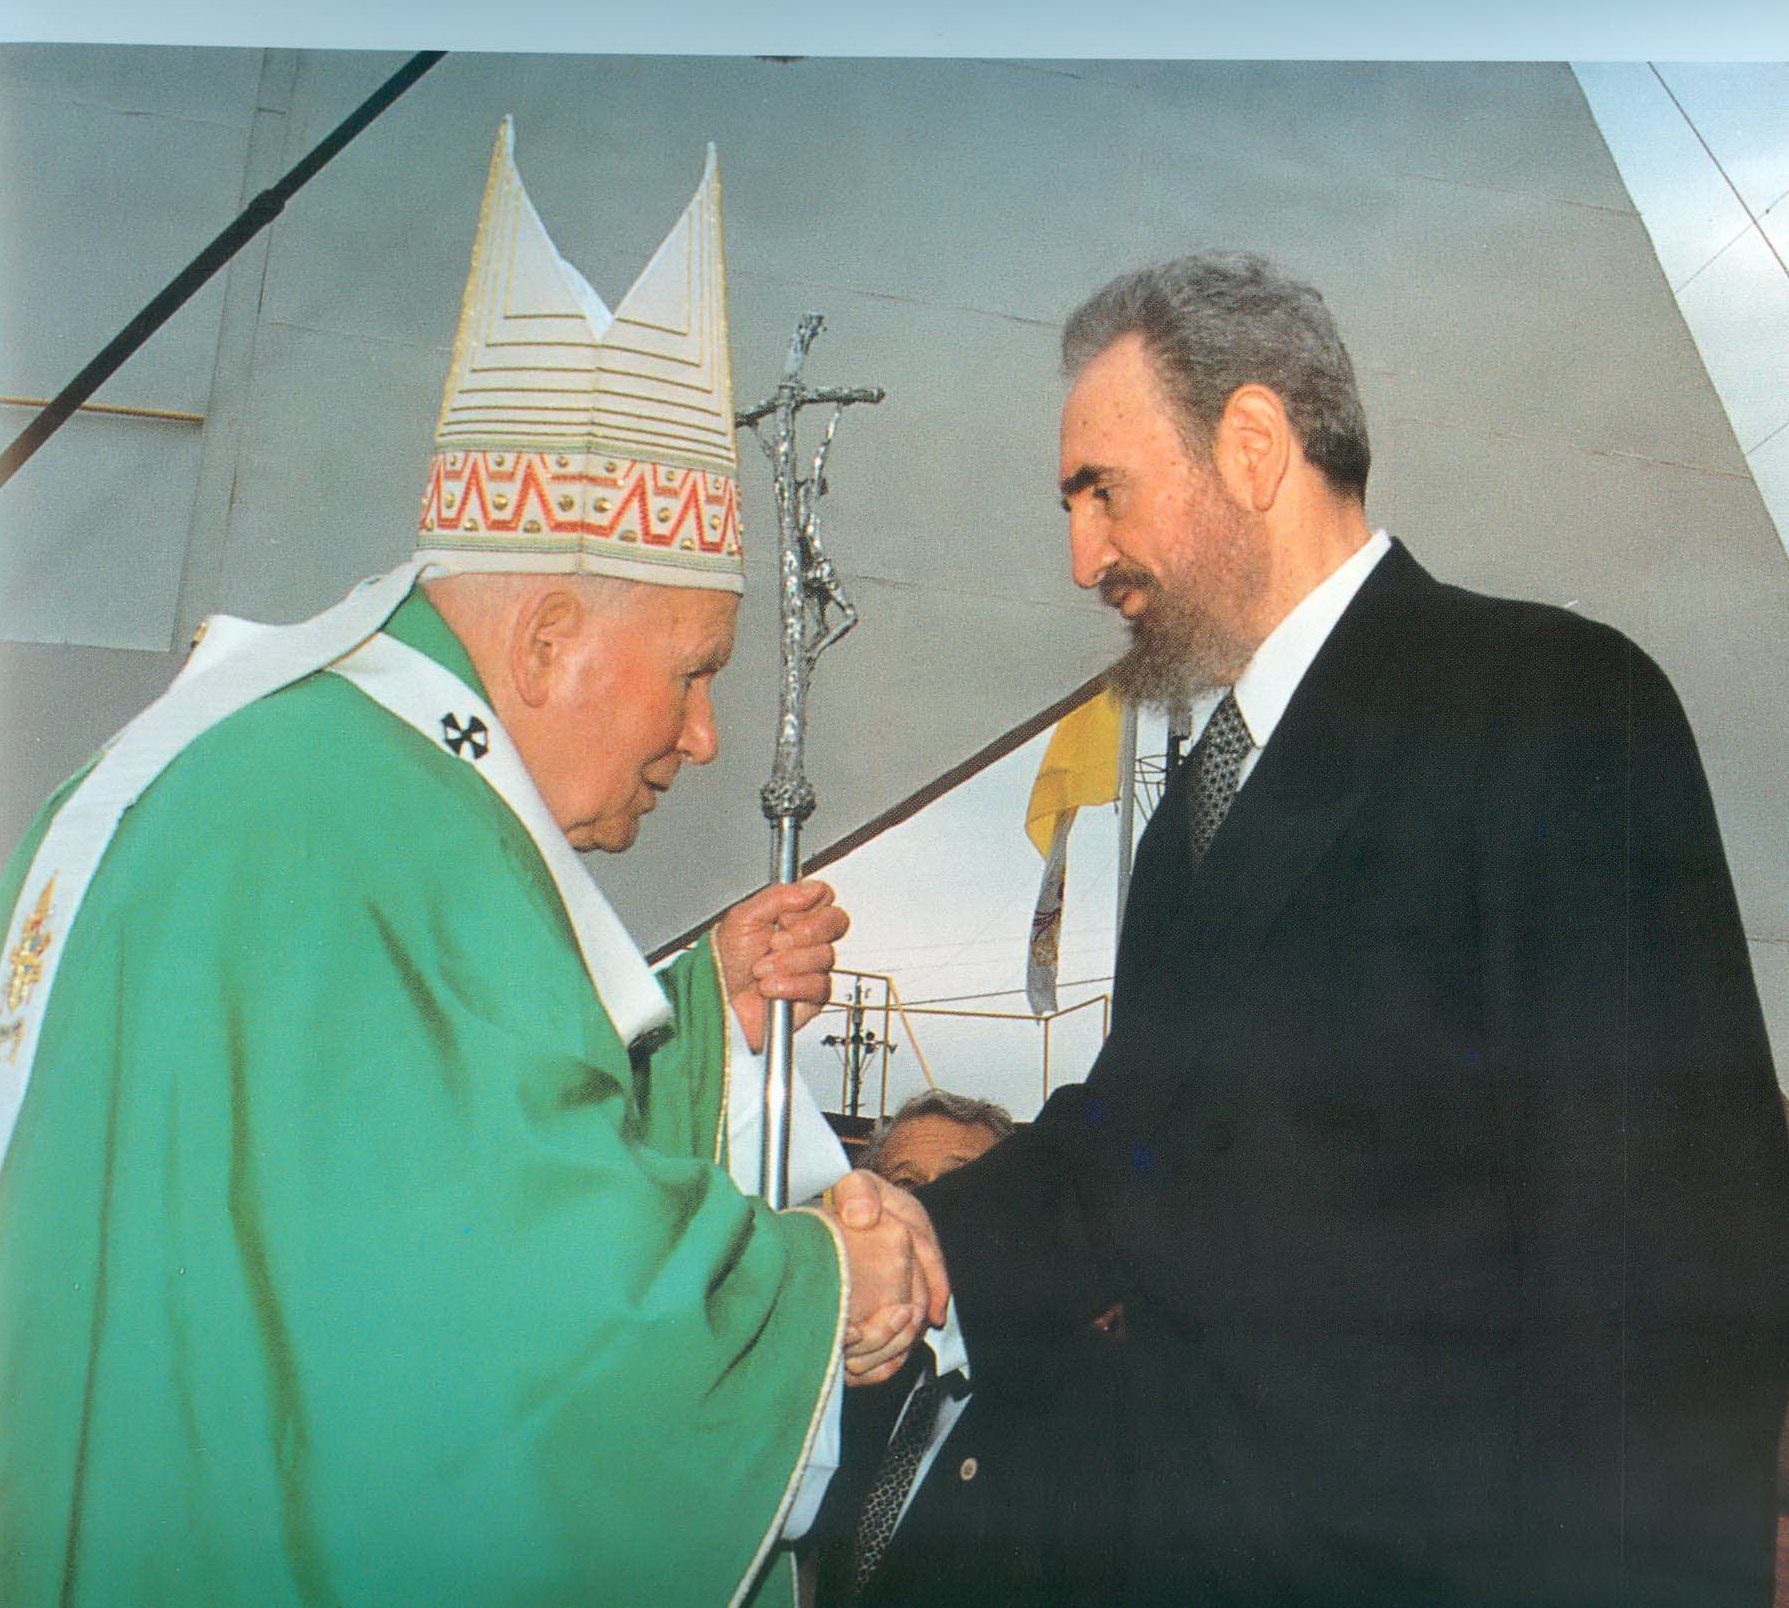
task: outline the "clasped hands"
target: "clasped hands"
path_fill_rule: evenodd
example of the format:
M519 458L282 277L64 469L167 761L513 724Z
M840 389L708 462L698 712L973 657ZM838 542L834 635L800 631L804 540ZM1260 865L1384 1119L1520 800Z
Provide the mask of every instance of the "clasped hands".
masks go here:
M879 1383L898 1372L908 1352L928 1327L944 1324L950 1291L943 1258L925 1208L912 1195L861 1169L848 1174L833 1185L826 1208L844 1243L850 1276L850 1295L844 1344L845 1383L855 1386Z
M926 1212L915 1198L872 1174L856 1170L835 1184L826 1208L844 1244L851 1284L844 1359L847 1384L868 1386L891 1377L928 1326L943 1324L950 1292L943 1259ZM832 888L816 880L763 888L726 912L714 929L714 944L729 1002L753 1051L762 1050L770 1001L788 999L798 1028L827 1002L836 944L850 925L847 915L834 904Z

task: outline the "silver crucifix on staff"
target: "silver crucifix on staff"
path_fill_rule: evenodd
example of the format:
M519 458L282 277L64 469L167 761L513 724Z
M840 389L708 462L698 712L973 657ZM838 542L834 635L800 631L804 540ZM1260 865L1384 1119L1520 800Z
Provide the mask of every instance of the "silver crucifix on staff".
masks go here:
M751 429L772 464L780 541L780 595L782 668L773 774L760 792L763 811L772 828L772 879L792 883L799 876L799 829L815 808L815 792L801 769L808 686L817 658L855 625L858 617L817 537L817 502L826 493L825 465L843 409L855 403L880 403L886 393L880 388L811 387L802 380L806 354L825 323L821 315L809 313L799 319L777 388L760 403L736 414L736 425ZM773 1000L767 1030L761 1177L767 1202L778 1209L787 1205L790 1120L794 1064L793 1002ZM821 403L833 409L805 474L797 460L796 423L799 410Z

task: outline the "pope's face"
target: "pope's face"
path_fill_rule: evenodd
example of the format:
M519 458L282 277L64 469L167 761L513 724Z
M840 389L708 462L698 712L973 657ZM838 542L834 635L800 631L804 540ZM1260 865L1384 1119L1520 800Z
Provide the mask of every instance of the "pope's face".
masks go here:
M1161 701L1231 679L1251 655L1250 618L1266 585L1266 538L1257 518L1230 499L1212 466L1190 452L1141 336L1129 333L1085 364L1063 408L1059 489L1068 515L1072 576L1122 615L1132 630L1133 650L1114 672L1120 691L1147 701Z
M673 782L683 763L707 764L719 751L711 693L713 679L731 655L739 598L718 590L644 585L634 588L617 613L588 615L581 635L567 649L541 712L539 752L523 756L550 810L574 847L619 852L634 843L641 819Z
M936 1112L905 1119L891 1131L876 1164L876 1171L884 1179L903 1189L914 1190L980 1157L997 1143L996 1135L979 1123L963 1123Z

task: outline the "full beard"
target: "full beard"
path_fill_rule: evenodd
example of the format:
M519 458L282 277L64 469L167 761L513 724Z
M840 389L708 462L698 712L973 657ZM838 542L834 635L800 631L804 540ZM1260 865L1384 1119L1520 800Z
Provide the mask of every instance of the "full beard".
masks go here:
M1266 546L1259 531L1237 510L1225 503L1221 510L1208 510L1206 559L1196 564L1182 551L1161 578L1143 570L1117 564L1101 580L1102 597L1111 605L1127 590L1140 592L1146 600L1142 612L1128 621L1132 646L1108 671L1107 684L1128 702L1166 710L1183 708L1201 693L1232 684L1260 643L1248 639L1229 621L1250 619L1268 584ZM1226 619L1220 619L1202 599L1224 598Z
M1131 646L1108 672L1107 685L1127 702L1167 710L1185 706L1204 691L1231 683L1250 658L1250 647L1200 607L1165 591L1152 578L1146 610L1130 623Z

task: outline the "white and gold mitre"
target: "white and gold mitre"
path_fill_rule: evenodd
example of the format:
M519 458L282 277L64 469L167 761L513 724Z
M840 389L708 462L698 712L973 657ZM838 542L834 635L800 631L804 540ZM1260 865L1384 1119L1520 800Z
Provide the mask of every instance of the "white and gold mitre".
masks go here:
M418 557L452 571L586 572L670 585L743 591L735 441L727 334L720 184L713 146L695 196L614 314L553 245L524 189L513 160L513 122L506 117L498 132L436 436L436 451L423 507Z

